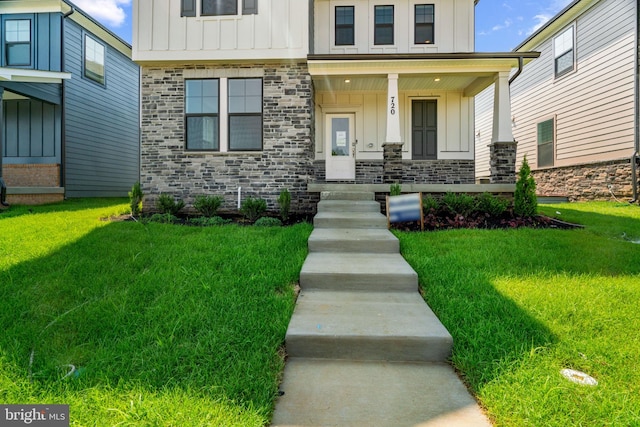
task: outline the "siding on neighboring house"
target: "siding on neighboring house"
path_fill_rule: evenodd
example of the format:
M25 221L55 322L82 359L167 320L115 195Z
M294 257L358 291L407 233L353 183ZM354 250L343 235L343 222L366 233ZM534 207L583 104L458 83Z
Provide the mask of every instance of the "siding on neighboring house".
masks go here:
M554 168L608 161L632 157L634 144L634 69L636 28L635 23L635 1L629 0L602 0L533 49L541 51L541 57L526 66L523 73L511 86L513 127L514 136L518 144L518 166L525 154L533 170L543 170L551 167L539 168L537 150L537 124L551 118L555 119ZM488 169L488 146L490 142L491 128L490 117L485 112L493 103L493 86L476 97L476 133L477 157L476 178L486 176ZM557 78L554 73L553 38L571 25L575 25L576 70Z
M132 186L139 178L139 110L137 102L131 102L131 94L139 92L139 67L117 50L105 43L105 86L99 84L83 76L83 48L85 31L73 21L67 20L65 24L65 70L73 74L72 78L64 83L65 158L64 171L64 184L67 197L102 197L125 196Z

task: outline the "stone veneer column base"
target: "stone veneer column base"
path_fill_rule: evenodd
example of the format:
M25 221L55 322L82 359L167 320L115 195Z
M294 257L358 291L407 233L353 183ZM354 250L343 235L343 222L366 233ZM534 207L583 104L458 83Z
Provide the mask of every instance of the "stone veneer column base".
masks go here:
M383 179L384 183L401 183L403 178L402 148L403 144L391 143L385 143L383 146Z
M489 145L490 151L490 183L507 183L511 184L516 182L516 154L517 142L513 141L509 142L495 142Z

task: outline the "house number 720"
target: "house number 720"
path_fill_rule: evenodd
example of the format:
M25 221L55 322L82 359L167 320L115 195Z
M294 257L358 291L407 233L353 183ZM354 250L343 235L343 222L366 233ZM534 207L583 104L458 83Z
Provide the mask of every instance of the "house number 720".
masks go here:
M395 96L391 96L390 99L390 106L389 104L390 109L390 113L391 115L395 115L396 111L396 105Z

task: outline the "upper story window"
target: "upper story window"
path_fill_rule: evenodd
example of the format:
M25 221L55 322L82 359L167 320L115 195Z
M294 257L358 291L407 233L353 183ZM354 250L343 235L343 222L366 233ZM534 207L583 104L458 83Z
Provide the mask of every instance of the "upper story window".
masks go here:
M390 5L386 5L382 6L374 6L374 45L390 45L394 44L394 6Z
M554 39L554 56L555 76L559 77L574 70L575 68L574 27L571 26Z
M354 6L336 6L335 11L335 45L354 45L355 34L354 27Z
M186 17L193 17L198 16L197 11L197 2L200 1L200 16L219 16L238 15L238 8L241 1L242 14L245 15L258 14L258 0L181 0L181 16Z
M245 79L229 79L228 88L229 140L229 151L262 150L262 132L263 128L262 117L262 105L263 101L262 90L262 78L249 78Z
M219 79L195 79L193 80L185 80L185 125L186 133L185 137L187 150L219 150Z
M105 46L90 36L85 34L84 41L84 76L100 84L105 85Z
M22 19L18 20L5 20L5 42L6 62L7 66L31 66L31 20L27 19Z
M417 4L415 7L415 11L414 44L434 44L434 4Z

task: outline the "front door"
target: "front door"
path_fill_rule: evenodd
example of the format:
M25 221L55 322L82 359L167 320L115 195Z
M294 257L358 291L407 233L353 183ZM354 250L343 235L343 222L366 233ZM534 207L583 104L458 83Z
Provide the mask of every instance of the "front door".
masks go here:
M437 159L437 102L434 100L414 100L412 103L412 157L414 160Z
M355 180L355 155L356 145L354 130L355 114L327 114L325 123L326 129L325 135L326 159L326 180Z

